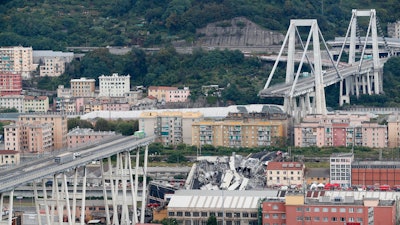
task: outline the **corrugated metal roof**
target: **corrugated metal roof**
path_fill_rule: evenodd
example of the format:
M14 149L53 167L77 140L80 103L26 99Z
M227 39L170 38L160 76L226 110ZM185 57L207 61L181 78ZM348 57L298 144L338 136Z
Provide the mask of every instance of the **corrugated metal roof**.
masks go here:
M254 209L258 207L258 200L267 197L276 197L278 193L278 190L255 191L257 190L245 191L215 191L193 190L179 190L172 196L168 206L169 209L199 208L232 209Z

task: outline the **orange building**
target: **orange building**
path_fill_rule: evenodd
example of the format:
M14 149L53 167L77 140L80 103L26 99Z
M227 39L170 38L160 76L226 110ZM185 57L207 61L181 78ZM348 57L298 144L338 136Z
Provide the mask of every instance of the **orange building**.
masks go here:
M382 185L388 185L393 188L395 186L400 185L400 162L396 161L363 161L359 162L353 162L351 166L352 170L351 171L351 184L354 186L378 186L377 188Z
M371 198L355 199L354 195L345 197L339 196L334 197L330 196L326 196L322 193L319 193L317 198L312 197L310 192L310 196L305 198L304 194L286 194L285 199L266 199L261 203L262 211L262 224L277 224L281 225L285 224L296 225L338 224L343 225L379 224L392 225L396 224L396 204L394 200L384 200L377 198Z

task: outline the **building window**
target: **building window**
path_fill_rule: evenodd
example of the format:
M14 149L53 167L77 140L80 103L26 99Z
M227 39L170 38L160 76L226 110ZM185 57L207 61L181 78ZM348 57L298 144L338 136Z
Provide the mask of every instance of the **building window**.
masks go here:
M200 215L200 213L198 212L193 212L193 217L199 217Z
M174 212L170 212L169 211L168 216L173 216L171 217L175 216L175 213Z
M309 216L303 218L305 219L303 220L307 221L311 221L311 217L307 217Z
M341 217L340 220L341 222L345 222L346 220L346 218L345 217Z
M298 221L303 221L303 218L301 216L297 216L296 219Z
M362 208L358 208L357 211L357 213L362 213L363 211L363 209Z
M223 217L223 212L218 212L217 215L219 217Z
M361 218L357 218L357 222L362 222L364 220Z
M320 212L320 208L316 207L315 209L314 207L314 212Z
M331 221L336 222L337 221L337 217L333 217L332 216Z
M248 213L247 212L243 212L242 215L242 217L246 218L249 217Z
M297 212L301 212L302 210L302 208L301 207L297 207L296 210Z
M278 205L273 205L272 209L275 210L279 209L278 208Z
M320 217L314 217L314 221L319 221L320 219Z
M251 213L251 215L249 215L253 218L256 218L257 217L257 213Z
M344 208L340 208L340 212L346 213L344 212L346 212L346 209Z
M231 218L232 217L232 213L228 212L226 213L226 217Z
M188 217L192 216L191 215L191 213L189 212L185 212L185 216Z
M331 208L331 212L337 212L337 208Z
M270 215L269 217L269 214L265 214L264 217L264 218L269 219Z
M328 212L328 208L324 208L323 207L322 212Z
M323 220L324 222L328 222L328 217L324 217Z
M183 216L183 212L177 212L177 214L175 214L179 217L182 217Z
M207 217L207 212L201 212L201 216L203 217Z
M354 208L349 208L349 213L354 213Z
M278 219L278 214L273 214L273 219Z

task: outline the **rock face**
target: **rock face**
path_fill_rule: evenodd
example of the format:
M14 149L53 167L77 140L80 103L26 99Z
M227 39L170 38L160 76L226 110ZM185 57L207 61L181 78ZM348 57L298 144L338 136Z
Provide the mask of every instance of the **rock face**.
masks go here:
M276 45L281 45L284 39L284 35L278 32L268 30L264 29L243 17L239 17L231 20L223 21L210 24L203 28L197 30L197 33L200 37L196 43L197 46L207 47L205 46L214 47L246 47L250 48L255 47L264 47Z

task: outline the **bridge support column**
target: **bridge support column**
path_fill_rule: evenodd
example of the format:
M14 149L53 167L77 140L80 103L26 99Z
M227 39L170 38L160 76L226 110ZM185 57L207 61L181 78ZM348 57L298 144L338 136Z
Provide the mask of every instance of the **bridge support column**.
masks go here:
M344 105L342 104L349 104L350 102L350 88L351 78L350 80L349 78L342 81L340 81L340 85L339 100L339 105L342 106Z
M116 166L113 169L110 156L108 159L108 171L105 171L103 165L101 165L103 183L104 184L106 180L110 180L111 196L111 203L113 212L112 217L112 224L111 221L111 217L109 209L110 203L106 190L106 187L103 185L103 190L106 212L108 218L107 223L115 225L124 225L137 224L139 221L137 211L138 192L139 174L139 148L136 153L136 158L135 175L133 173L131 162L131 157L128 151L117 154ZM146 145L143 172L143 181L142 204L140 217L140 221L144 224L146 202L147 174L148 145ZM134 180L135 184L133 182L133 176L135 176ZM128 188L130 188L130 194L128 189Z

